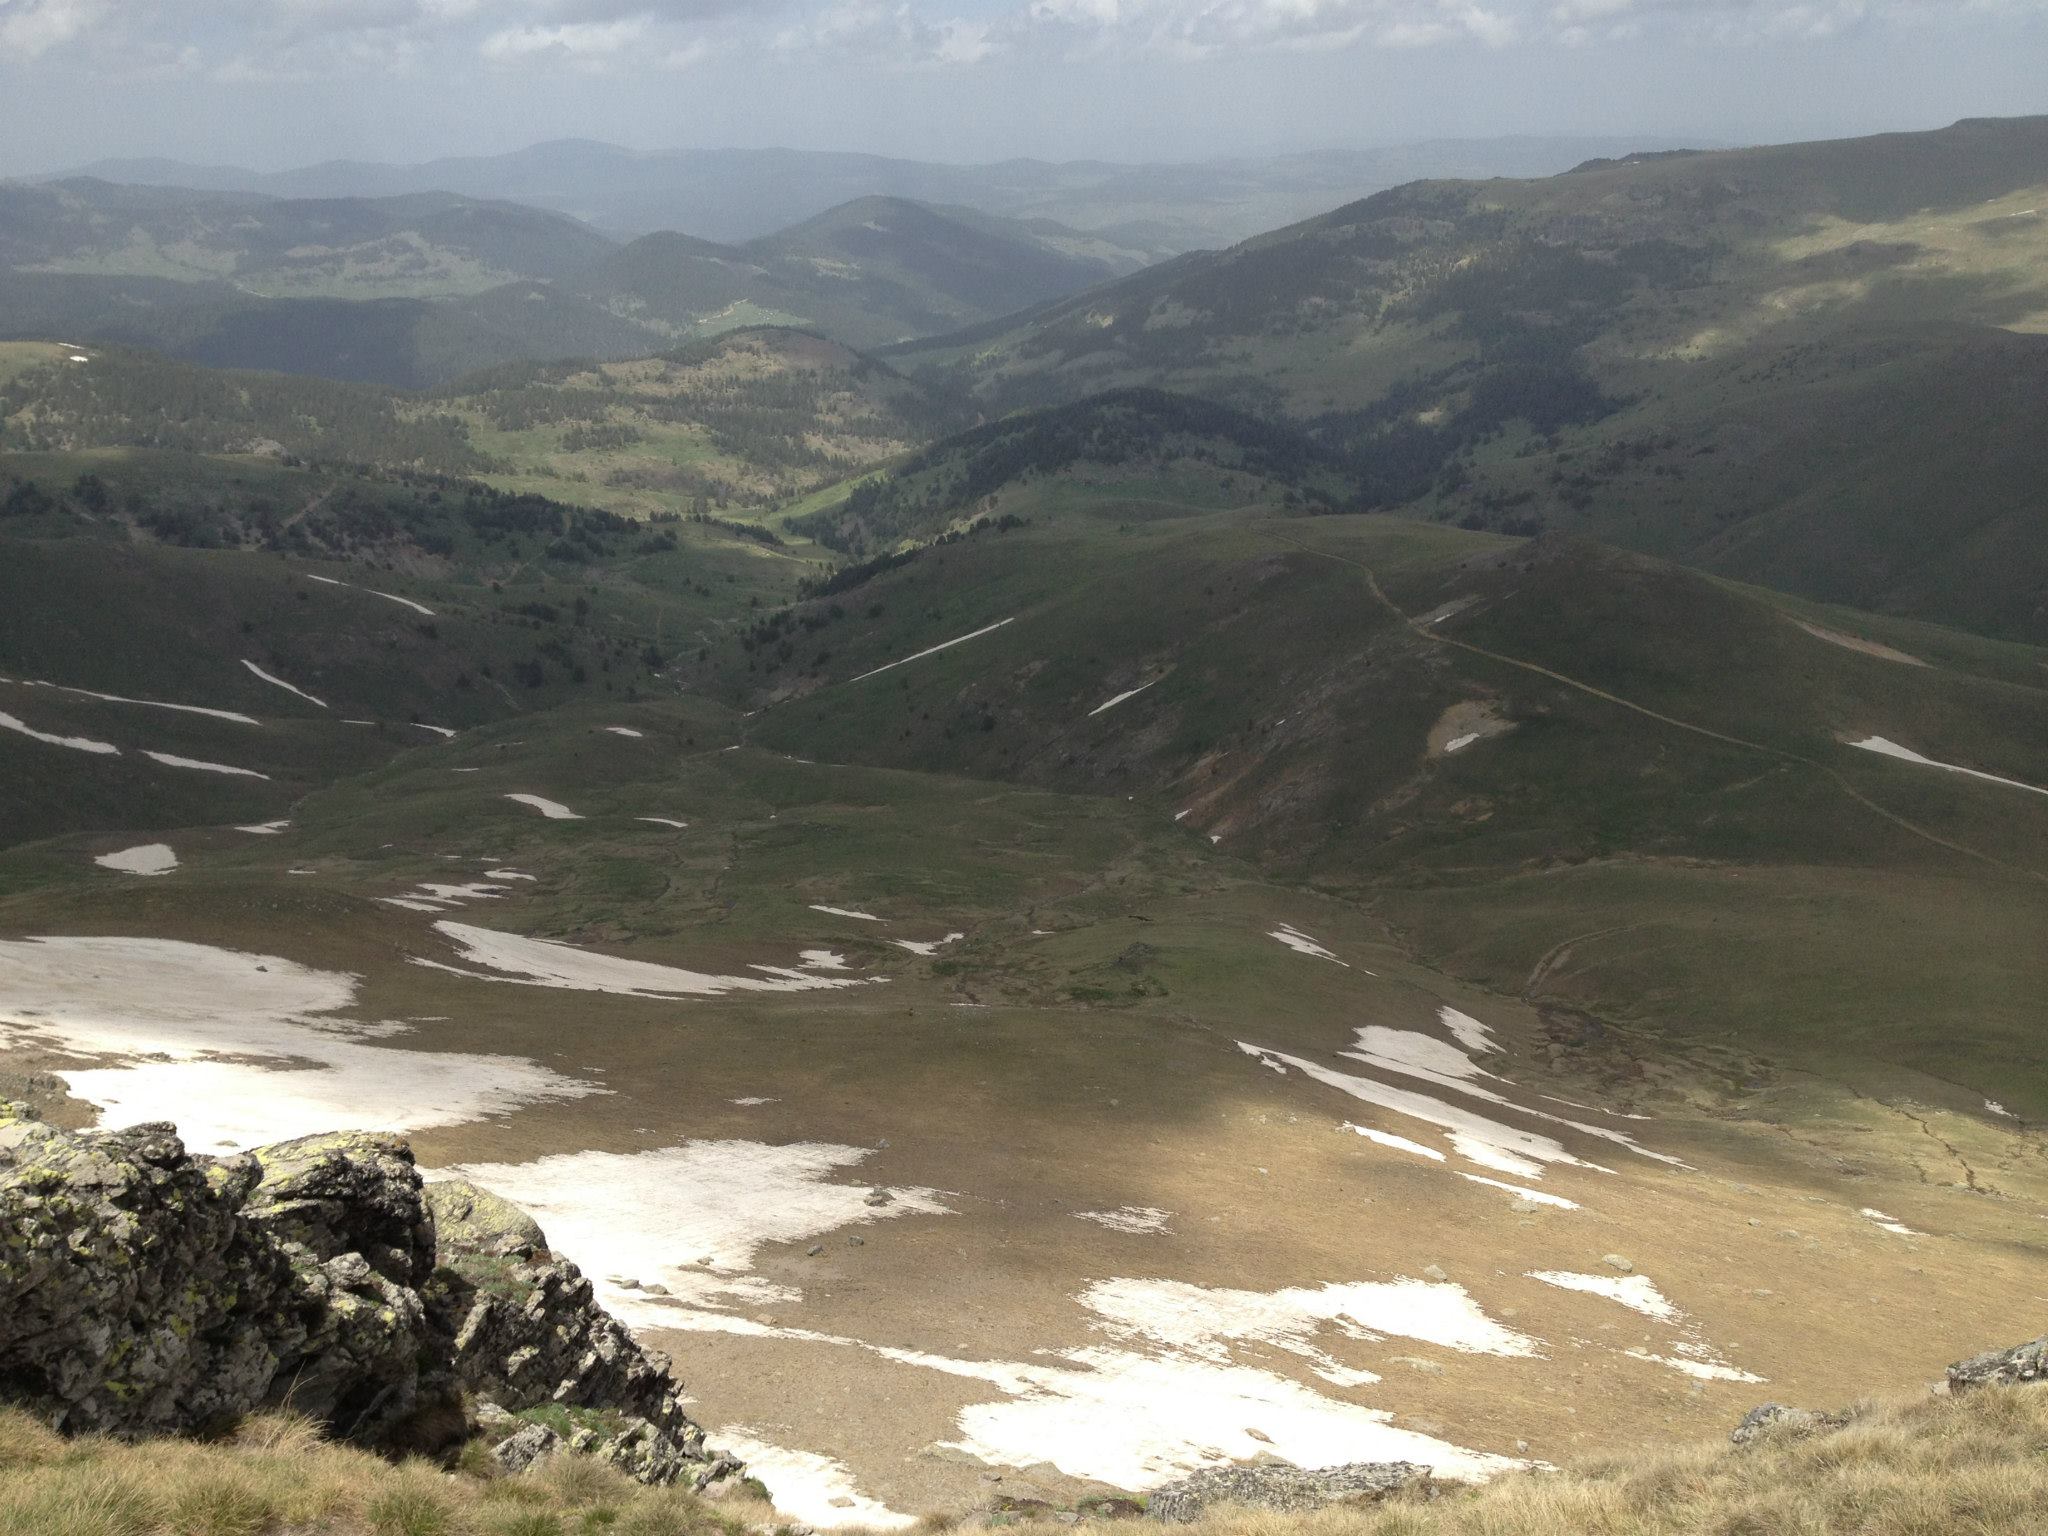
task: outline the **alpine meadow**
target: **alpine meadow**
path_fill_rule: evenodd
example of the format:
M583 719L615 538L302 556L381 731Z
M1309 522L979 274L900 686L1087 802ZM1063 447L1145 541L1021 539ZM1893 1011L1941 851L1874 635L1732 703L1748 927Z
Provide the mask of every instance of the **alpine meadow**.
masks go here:
M0 0L0 534L0 1536L787 1536L1167 1523L1207 1536L2013 1536L2038 1529L2048 1490L2048 121L2048 7L1600 2L1077 0L734 7L639 0L338 0L201 8Z

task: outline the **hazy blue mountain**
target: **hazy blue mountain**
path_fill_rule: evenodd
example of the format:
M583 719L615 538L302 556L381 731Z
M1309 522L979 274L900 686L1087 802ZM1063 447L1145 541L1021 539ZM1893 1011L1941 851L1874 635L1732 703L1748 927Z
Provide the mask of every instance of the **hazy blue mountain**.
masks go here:
M1048 218L1159 257L1195 248L1218 248L1412 179L1550 175L1589 159L1677 147L1671 140L1600 137L1516 137L1472 140L1447 139L1370 149L1329 149L1282 155L1166 164L1016 160L976 165L950 165L861 154L777 149L643 152L587 140L557 140L500 155L436 159L416 166L338 161L274 173L146 159L99 162L75 172L117 181L328 198L443 191L517 201L569 214L618 236L672 229L727 244L759 238L861 197L881 196L968 207L1012 218Z

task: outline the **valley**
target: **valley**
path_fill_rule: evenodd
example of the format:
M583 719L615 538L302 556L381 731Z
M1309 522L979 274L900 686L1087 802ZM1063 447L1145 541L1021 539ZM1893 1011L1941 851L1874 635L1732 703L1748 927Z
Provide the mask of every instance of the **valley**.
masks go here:
M1419 183L1221 253L1086 277L1042 252L1045 293L1004 309L1020 268L869 259L840 314L735 290L729 327L630 268L730 264L678 235L611 249L578 293L641 339L407 376L262 373L139 337L0 342L0 1096L65 1129L173 1122L190 1151L223 1156L335 1129L404 1133L428 1178L460 1177L525 1208L637 1339L675 1359L690 1413L803 1528L899 1531L1017 1500L1069 1511L1223 1463L1411 1461L1475 1482L1721 1437L1759 1401L1829 1405L1919 1386L2037 1310L2048 1193L2040 1011L2048 954L2048 677L2033 380L2041 266L2029 235L1981 228L2043 179L2036 119L1865 144L1629 160L1533 182ZM779 240L762 285L874 233L861 207Z

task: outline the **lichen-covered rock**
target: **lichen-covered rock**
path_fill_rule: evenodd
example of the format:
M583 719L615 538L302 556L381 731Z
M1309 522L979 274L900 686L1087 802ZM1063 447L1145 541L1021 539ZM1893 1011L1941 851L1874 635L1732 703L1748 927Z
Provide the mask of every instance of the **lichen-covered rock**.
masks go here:
M513 1204L464 1180L441 1180L426 1185L422 1193L433 1219L436 1243L442 1251L479 1255L527 1258L547 1246L543 1231L531 1216Z
M570 1412L589 1451L648 1483L706 1485L737 1473L737 1463L705 1451L702 1430L687 1417L666 1360L645 1351L599 1306L580 1271L547 1250L543 1231L518 1208L464 1183L422 1187L410 1147L398 1137L350 1133L308 1138L225 1159L190 1156L167 1124L103 1133L64 1132L0 1105L0 1399L24 1406L64 1431L140 1435L191 1431L259 1408L287 1404L361 1443L424 1449L468 1430L459 1408L465 1393L492 1403L497 1428L518 1411L549 1405Z
M238 1212L261 1173L247 1157L204 1163L189 1159L170 1126L148 1125L102 1136L74 1136L10 1112L0 1110L0 1395L30 1408L63 1431L155 1432L201 1426L262 1400L293 1341L295 1280L282 1254L244 1229Z
M378 1275L396 1285L416 1287L433 1271L436 1238L434 1218L423 1195L411 1148L402 1138L386 1134L340 1133L281 1143L253 1152L263 1174L244 1206L244 1216L282 1242L322 1255L355 1254Z
M565 1442L554 1430L540 1424L527 1424L498 1443L492 1450L492 1457L504 1471L515 1474L524 1472L563 1448Z
M2048 1336L2004 1350L1988 1352L1950 1365L1946 1373L1950 1392L1957 1393L1988 1385L2012 1385L2037 1381L2048 1374Z
M1209 1468L1161 1487L1150 1496L1147 1508L1152 1518L1172 1523L1191 1523L1216 1506L1230 1505L1282 1513L1298 1513L1337 1504L1378 1502L1400 1491L1431 1498L1439 1489L1428 1466L1409 1462L1375 1462L1309 1470L1284 1464Z
M1849 1421L1847 1415L1813 1411L1776 1403L1767 1403L1754 1408L1745 1415L1731 1435L1731 1443L1737 1446L1746 1446L1767 1435L1797 1437L1829 1432L1845 1427Z
M666 1362L642 1349L617 1321L596 1304L590 1283L576 1266L549 1253L539 1226L517 1208L464 1182L427 1185L426 1198L438 1221L446 1214L451 1223L438 1231L439 1266L425 1293L433 1325L443 1338L451 1375L464 1390L515 1411L548 1404L596 1412L579 1430L596 1438L585 1448L647 1483L707 1482L731 1470L705 1450L703 1432L686 1414Z

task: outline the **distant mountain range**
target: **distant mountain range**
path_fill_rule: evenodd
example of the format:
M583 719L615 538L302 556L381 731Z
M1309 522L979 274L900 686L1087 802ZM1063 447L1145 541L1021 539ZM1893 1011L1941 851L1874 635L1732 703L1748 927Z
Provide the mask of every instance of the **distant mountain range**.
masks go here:
M1383 148L1323 150L1268 157L1165 164L1015 160L983 165L949 165L860 154L776 149L643 152L587 140L558 140L499 155L440 159L412 165L338 161L273 173L160 159L105 160L60 173L118 182L325 199L450 192L474 198L513 201L566 214L620 238L670 229L725 244L753 240L863 197L892 197L974 209L1008 218L1053 220L1156 258L1191 249L1222 247L1394 185L1425 178L1551 175L1589 159L1681 147L1677 140L1653 138L1531 137L1429 141Z
M73 179L39 184L0 183L0 336L61 336L152 348L189 360L408 386L442 382L478 366L537 357L639 357L687 339L765 322L814 329L862 347L968 327L1136 271L1147 255L1041 219L1030 223L892 198L866 197L739 246L662 232L623 244L561 213L445 192L314 199Z

